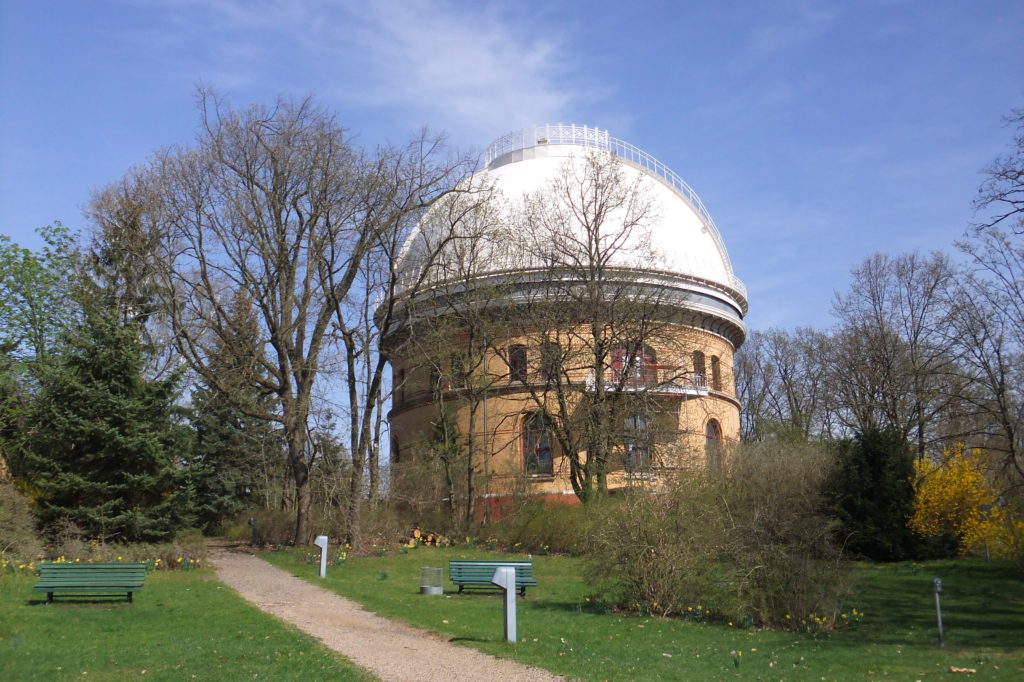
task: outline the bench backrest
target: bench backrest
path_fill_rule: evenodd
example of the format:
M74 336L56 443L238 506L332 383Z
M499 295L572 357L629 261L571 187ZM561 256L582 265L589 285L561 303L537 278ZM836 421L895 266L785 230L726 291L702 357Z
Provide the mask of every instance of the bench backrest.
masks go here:
M54 584L67 582L77 584L88 585L92 584L141 585L144 579L147 564L141 563L107 562L105 563L45 563L38 566L41 581Z
M532 578L532 562L528 561L475 560L450 560L448 565L452 581L463 580L477 580L490 581L498 567L505 566L515 567L517 581Z

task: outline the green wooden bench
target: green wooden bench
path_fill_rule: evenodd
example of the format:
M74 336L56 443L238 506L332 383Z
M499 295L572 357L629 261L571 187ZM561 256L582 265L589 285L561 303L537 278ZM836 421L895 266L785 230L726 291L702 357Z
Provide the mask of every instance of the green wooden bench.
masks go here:
M538 585L532 574L532 561L473 560L449 560L449 567L450 580L459 587L459 594L466 587L475 587L501 589L491 581L497 568L504 566L514 567L516 574L516 585L519 589L521 595L525 596L527 586L534 587Z
M47 603L53 602L55 592L94 595L126 593L128 602L132 602L133 593L142 589L147 563L137 563L108 562L109 563L45 563L39 565L40 582L34 586L33 590L47 593Z

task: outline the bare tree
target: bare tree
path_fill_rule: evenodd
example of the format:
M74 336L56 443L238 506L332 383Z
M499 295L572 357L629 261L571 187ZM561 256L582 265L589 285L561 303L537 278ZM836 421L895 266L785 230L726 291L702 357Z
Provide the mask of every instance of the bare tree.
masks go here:
M745 342L736 362L738 391L743 408L741 414L741 435L744 441L759 441L771 438L790 438L803 441L830 436L831 423L820 351L826 345L820 333L810 329L798 328L792 333L776 329L751 334Z
M207 362L214 339L228 340L232 332L229 304L234 291L243 290L257 309L265 347L262 386L276 397L276 409L252 415L281 423L287 447L288 469L295 492L295 543L305 543L312 537L310 471L317 451L309 437L309 419L334 302L347 295L372 237L360 231L359 190L366 160L349 145L333 117L315 107L311 100L277 102L273 108L254 106L242 111L225 108L210 92L199 92L202 126L194 148L165 150L149 167L154 222L165 232L162 265L167 304L180 352L209 385L219 388L223 380L210 371Z
M651 241L651 223L658 218L643 175L631 179L614 156L596 151L567 160L548 185L526 198L518 216L517 233L523 236L526 256L533 269L525 271L522 290L529 292L520 322L524 331L540 337L531 375L541 380L524 382L530 402L550 421L552 434L569 466L569 476L574 492L584 502L608 492L608 472L616 468L612 452L616 443L650 438L651 413L659 410L652 392L674 382L693 382L693 373L681 360L679 324L692 321L677 318L667 288L638 281L635 271L655 267L661 257ZM656 345L664 356L657 364L670 369L648 375L650 363L644 359ZM633 432L626 426L630 416L635 416Z
M1024 483L1024 353L1013 328L1013 323L991 299L999 298L991 283L969 276L957 290L950 340L959 351L959 356L969 381L967 388L961 395L965 404L972 407L970 414L973 436L980 439L986 448L1001 454L1003 472L1016 488Z
M380 483L379 459L385 397L384 371L390 358L386 335L411 311L399 301L414 298L428 277L434 263L453 239L472 236L460 233L461 220L456 220L431 235L436 240L416 253L416 264L402 262L403 250L416 222L435 204L450 194L473 197L477 190L459 183L471 168L469 158L450 154L442 138L431 138L425 132L404 147L380 148L368 171L360 201L358 231L368 237L365 255L358 267L353 286L349 286L344 295L334 298L333 333L340 339L344 360L352 472L348 503L348 542L356 543L360 535L360 509L365 498L368 469L370 497L376 497ZM336 273L328 271L327 279L333 291L337 289Z
M914 252L893 257L877 253L853 269L850 291L835 298L834 313L841 323L833 336L832 352L827 354L829 371L842 417L847 426L861 432L873 427L890 428L916 441L917 456L922 457L930 444L949 435L937 428L957 401L959 369L947 342L950 313L946 292L953 279L953 270L946 257L938 253L923 257Z
M181 355L215 389L223 383L206 363L215 344L232 338L230 300L240 290L254 303L261 331L261 388L276 397L271 411L238 405L255 416L280 423L287 445L288 472L295 489L295 543L312 538L310 471L319 450L311 437L310 416L315 409L314 390L323 377L325 355L333 343L332 321L343 340L351 330L341 312L347 304L366 310L368 301L351 303L365 293L367 259L384 243L394 243L407 221L454 181L456 165L438 171L417 149L427 153L439 147L413 145L406 150L382 149L372 157L352 148L334 117L307 100L279 100L274 106L232 110L207 91L199 91L201 126L195 145L161 151L128 183L142 209L138 218L158 240L159 290ZM361 500L363 467L374 444L373 427L382 360L371 356L364 339L349 338L345 347L350 406L350 447L353 460L352 486ZM351 360L359 356L369 363L369 373L361 373ZM366 379L364 391L352 388Z
M952 340L959 347L975 392L971 394L978 409L980 430L987 436L987 446L1003 453L1004 470L1010 473L1015 487L1024 483L1024 394L1020 391L1024 381L1024 228L1024 109L1015 109L1005 120L1015 128L1010 150L995 160L985 171L985 178L974 203L976 210L989 212L985 219L972 226L964 240L957 242L957 247L967 257L966 272L956 289L954 326L957 331Z
M1004 470L1012 474L1017 486L1024 480L1024 394L1020 391L1024 381L1024 248L1024 235L1005 232L996 228L987 228L973 233L969 239L958 243L960 250L968 256L968 272L958 288L954 341L961 350L963 360L976 393L972 394L979 413L979 430L988 436L986 446L1003 453Z
M986 219L976 225L974 229L979 232L1009 224L1011 231L1017 234L1024 234L1024 109L1015 109L1006 119L1007 123L1015 128L1014 136L1010 151L996 159L985 171L986 179L980 187L974 205L977 210L995 210Z
M504 233L491 189L477 177L465 180L458 191L437 202L425 216L404 260L403 269L417 274L407 278L398 312L403 318L403 328L388 340L390 354L404 358L403 375L429 375L429 393L437 415L419 451L435 458L442 469L450 526L470 525L474 519L477 475L488 470L488 426L485 421L481 438L481 408L498 379L489 366L493 339L502 337L508 324L499 311L503 309L509 284L480 277ZM460 432L461 414L465 417L465 428Z

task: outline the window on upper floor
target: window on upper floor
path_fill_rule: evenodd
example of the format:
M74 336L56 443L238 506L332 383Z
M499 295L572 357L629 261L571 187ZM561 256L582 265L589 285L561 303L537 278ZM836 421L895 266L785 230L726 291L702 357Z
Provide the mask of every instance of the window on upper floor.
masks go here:
M692 354L693 370L693 377L694 385L698 388L706 388L707 383L705 357L704 353L700 351L694 351Z
M541 342L540 351L540 358L539 373L542 380L547 381L556 381L559 379L562 367L562 351L560 343L545 340Z
M618 385L621 381L626 386L640 387L653 385L657 383L657 371L655 350L646 345L633 349L620 347L613 350L611 354L611 360L612 380Z
M509 382L527 382L528 362L527 346L522 344L509 345L508 352Z
M722 382L720 362L720 358L717 356L711 356L711 388L716 391L722 391Z

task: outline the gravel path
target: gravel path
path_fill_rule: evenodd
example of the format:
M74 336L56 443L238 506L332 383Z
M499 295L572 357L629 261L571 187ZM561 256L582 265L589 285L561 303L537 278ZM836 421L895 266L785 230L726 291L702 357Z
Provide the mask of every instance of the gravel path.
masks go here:
M490 682L551 682L563 679L546 671L490 656L469 648L454 645L434 634L385 619L365 610L358 604L295 577L250 554L232 549L211 547L210 558L221 581L262 610L294 625L388 682L449 681L486 680Z

